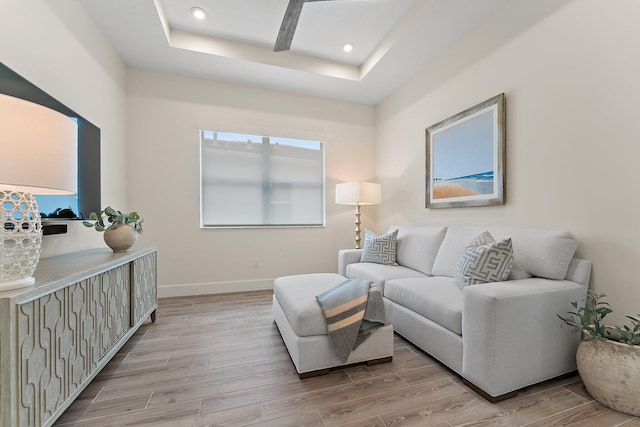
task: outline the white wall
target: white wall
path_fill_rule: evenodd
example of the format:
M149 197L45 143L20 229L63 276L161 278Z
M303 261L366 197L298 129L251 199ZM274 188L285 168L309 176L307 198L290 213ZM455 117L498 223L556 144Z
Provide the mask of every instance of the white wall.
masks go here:
M160 292L235 290L268 286L272 278L284 274L336 270L336 250L353 245L353 209L333 204L335 182L377 178L383 185L383 205L363 208L365 224L380 232L393 223L525 226L572 230L579 240L578 256L594 261L592 288L607 293L615 311L614 320L639 312L640 288L634 266L640 257L637 189L640 127L637 104L640 94L640 59L637 48L640 32L634 18L640 14L640 2L633 0L513 1L470 36L379 105L374 111L373 107L126 69L77 0L54 1L3 1L0 16L0 61L97 125L102 131L102 202L127 210L137 209L146 217L145 232L138 244L158 246ZM327 228L315 229L246 230L200 230L198 226L198 122L247 129L282 130L296 137L319 137L327 142ZM424 128L501 92L507 95L507 203L500 207L430 210L424 208ZM74 223L67 235L45 237L43 257L102 245L101 235ZM505 35L511 36L497 48L491 42ZM252 268L252 259L259 258L262 267Z
M35 0L31 1L3 1L0 7L0 61L43 90L99 127L101 132L102 201L119 206L126 204L126 174L123 166L125 159L125 101L124 92L126 71L125 66L94 24L79 1L73 0L57 1ZM69 233L64 235L44 236L42 258L104 245L101 235L84 227L79 223L69 223Z
M638 54L640 2L633 0L606 2L598 0L576 0L565 5L501 46L479 58L477 52L482 51L483 43L503 31L506 23L513 25L531 9L550 2L512 2L485 25L377 107L377 175L388 196L377 211L380 230L392 224L507 225L571 230L579 241L577 256L593 261L592 288L607 294L614 309L613 321L623 321L623 316L639 313L640 289L636 267L640 259L640 201L638 194L640 147L640 125L638 103L640 96L640 58ZM425 209L425 128L502 92L506 93L507 119L506 204L502 206L452 209Z
M274 277L300 273L337 272L337 253L339 249L353 246L353 207L335 204L335 184L344 181L373 179L375 172L375 114L374 107L183 77L140 70L129 70L127 77L127 119L129 196L128 205L145 216L144 243L158 247L159 296L164 296L270 288ZM260 229L213 229L203 230L199 228L199 124L215 130L321 140L326 142L326 228ZM364 207L363 222L373 224L375 210ZM253 268L254 257L259 259L260 267Z

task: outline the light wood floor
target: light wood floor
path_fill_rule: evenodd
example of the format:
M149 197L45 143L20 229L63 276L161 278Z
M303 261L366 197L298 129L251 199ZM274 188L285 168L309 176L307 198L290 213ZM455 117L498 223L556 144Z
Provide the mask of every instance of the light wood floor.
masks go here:
M394 362L373 366L353 366L321 377L299 380L273 321L270 292L161 299L156 324L145 324L60 418L55 426L249 426L470 426L611 426L640 427L640 419L608 409L593 400L587 393L578 377L544 383L524 390L517 397L495 404L488 403L462 384L459 378L402 338L396 336Z

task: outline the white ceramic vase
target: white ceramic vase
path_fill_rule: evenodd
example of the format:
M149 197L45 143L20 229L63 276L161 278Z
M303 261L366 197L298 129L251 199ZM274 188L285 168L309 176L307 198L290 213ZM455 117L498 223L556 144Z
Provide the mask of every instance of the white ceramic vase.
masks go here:
M113 226L108 227L104 232L104 242L115 252L123 252L129 250L135 243L138 237L137 231L131 226L127 224L123 224L114 229Z
M576 358L578 370L587 390L597 401L615 410L640 417L640 346L632 346L612 341L591 340L581 342L578 348Z

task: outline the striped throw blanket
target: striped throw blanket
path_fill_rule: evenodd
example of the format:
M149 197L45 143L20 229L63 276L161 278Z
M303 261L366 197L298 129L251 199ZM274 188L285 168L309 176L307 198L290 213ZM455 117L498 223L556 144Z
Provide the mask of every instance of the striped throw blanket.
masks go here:
M316 299L320 305L326 321L328 334L336 355L341 363L345 363L353 350L357 347L380 326L384 325L385 317L382 285L359 279L350 279L331 289L317 296Z

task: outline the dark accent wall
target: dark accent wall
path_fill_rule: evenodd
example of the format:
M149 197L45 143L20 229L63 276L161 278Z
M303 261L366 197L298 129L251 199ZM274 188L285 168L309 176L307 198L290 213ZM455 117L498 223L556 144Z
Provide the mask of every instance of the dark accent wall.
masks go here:
M77 119L78 127L78 205L79 211L77 215L82 218L87 218L90 212L99 212L101 208L101 200L100 141L101 137L99 128L12 70L0 62L0 93L16 97L45 106L66 115Z

